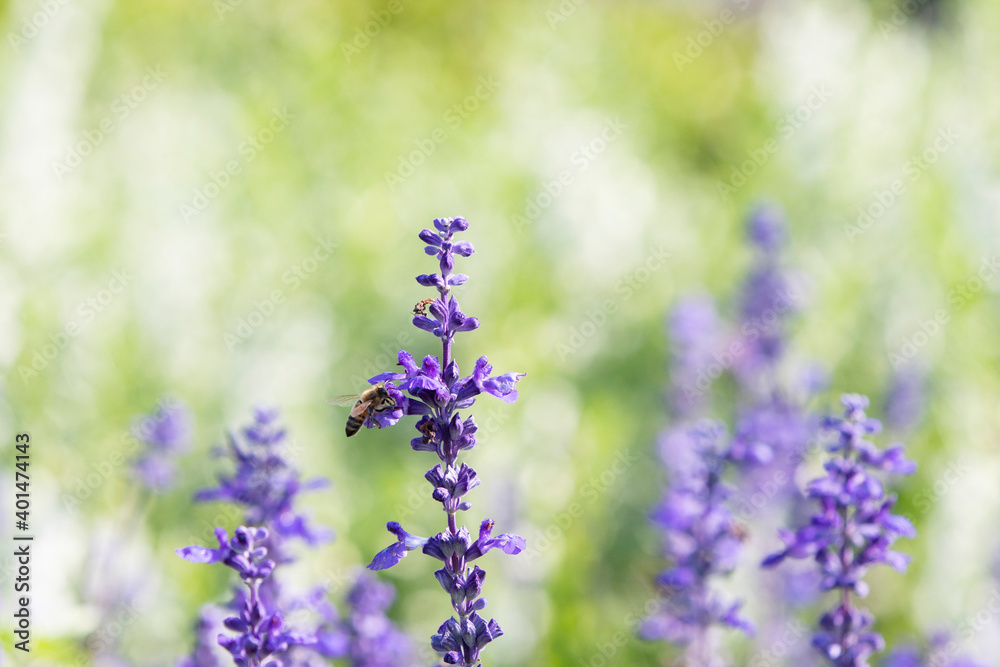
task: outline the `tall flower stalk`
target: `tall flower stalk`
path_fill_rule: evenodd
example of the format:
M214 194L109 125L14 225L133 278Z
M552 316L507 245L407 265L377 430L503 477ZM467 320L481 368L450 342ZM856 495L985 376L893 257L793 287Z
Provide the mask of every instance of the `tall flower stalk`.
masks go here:
M804 393L781 381L788 362L787 323L799 304L790 275L782 267L781 252L788 236L784 214L775 206L758 206L748 215L745 231L755 259L739 290L735 310L726 321L719 317L711 297L695 294L678 301L667 320L672 352L667 406L674 423L659 437L660 453L668 472L668 486L660 503L652 512L651 521L664 534L665 556L674 565L658 578L663 598L658 613L648 618L639 631L645 638L662 639L686 646L687 661L695 665L709 665L718 660L709 642L714 626L750 627L735 614L738 607L723 603L713 584L736 567L741 537L751 522L770 521L783 514L795 490L793 477L819 422L803 405L803 399L815 393L819 386L811 382ZM713 382L727 372L735 379L737 409L732 437L725 442L722 425L707 426L696 419L722 409ZM787 604L778 591L769 591L776 608ZM773 630L771 621L764 622L762 635Z
M436 289L437 297L419 303L412 324L440 339L441 357L426 356L419 367L408 352L400 350L397 360L404 372L386 372L370 379L371 384L383 383L395 402L394 409L371 413L365 422L368 427L394 425L404 414L420 416L415 426L420 435L410 440L413 450L434 452L441 462L426 472L425 479L433 486L432 498L440 503L447 516L447 529L428 539L411 535L394 521L386 526L398 540L376 556L368 568L379 571L396 565L410 550L418 549L443 563L434 575L450 598L455 615L443 623L431 640L432 648L442 654L445 663L471 666L480 665L480 654L484 647L503 633L496 620L485 621L479 614L488 601L481 596L485 573L478 565L469 565L495 547L509 554L518 554L526 547L524 538L510 534L492 535L494 522L488 518L481 523L477 538L473 540L468 529L459 523L458 513L472 508L465 496L481 482L473 468L457 461L460 453L475 448L477 426L472 416L461 417L458 411L470 409L478 395L485 392L512 404L519 395L515 387L524 374L513 373L491 376L492 368L485 356L478 358L471 374L462 378L451 350L456 334L478 329L479 319L465 315L451 289L467 282L467 275L454 272L455 256L468 257L475 252L471 242L455 240L456 233L467 231L468 223L464 218L434 219L435 230L425 229L418 235L425 245L425 253L437 258L440 272L416 276L418 284Z
M312 548L332 538L330 531L316 526L297 506L300 493L329 486L325 478L303 479L290 458L286 431L279 421L278 410L258 406L253 413L253 421L236 435L229 434L225 454L235 465L232 474L219 473L217 485L200 491L194 496L197 501L218 501L234 503L244 510L244 524L259 526L266 529L259 546L267 550L270 561L279 566L295 562L292 542L301 541ZM328 592L322 585L304 593L292 592L282 585L282 578L270 575L261 579L253 593L257 603L270 612L283 611L286 615L303 610L312 611L316 621L307 633L315 641L290 645L288 655L281 656L287 667L313 665L324 659L348 657L353 667L376 667L386 664L401 664L411 656L411 647L407 638L384 615L379 626L379 642L373 642L353 629L356 610L352 610L346 623L340 619L335 607L325 599ZM191 656L183 663L184 667L216 667L210 644L217 640L210 629L211 617L204 609L199 640ZM246 591L236 590L229 610L241 611L248 602ZM224 637L218 642L228 648L229 639ZM388 601L392 598L391 586L388 591ZM348 606L355 606L349 595Z
M268 660L273 656L283 654L296 645L311 645L316 643L316 636L286 630L281 613L264 603L261 587L273 573L276 563L267 557L269 551L265 545L269 532L263 528L250 528L239 526L230 540L222 527L215 531L220 546L216 549L196 545L176 550L177 556L194 563L213 563L220 562L236 571L247 588L238 615L225 618L225 628L237 632L236 636L219 635L217 642L229 651L238 667L278 667L282 662Z
M659 610L643 622L639 632L644 639L665 640L686 647L687 664L708 667L719 664L711 639L712 628L718 626L735 628L752 635L753 626L739 615L741 603L725 601L712 583L733 571L737 564L743 538L743 527L735 519L729 507L729 500L732 490L724 478L732 462L731 451L724 442L725 430L720 423L704 421L685 431L671 430L661 442L661 457L671 472L669 487L663 499L653 510L651 520L663 533L664 550L672 565L657 578L661 591Z
M192 419L190 411L181 403L165 397L160 400L155 413L137 419L133 426L133 435L145 446L132 464L134 474L144 487L155 494L169 490L174 484L176 473L175 457L188 448L191 439Z
M842 398L844 417L827 419L825 426L839 436L828 448L833 457L825 463L826 475L809 483L807 493L819 506L808 524L794 531L779 531L785 548L763 560L763 567L774 567L787 558L813 558L822 572L821 589L838 591L838 604L822 616L812 643L831 664L840 667L867 667L871 655L885 648L880 634L871 630L875 619L868 611L856 606L853 597L866 597L869 589L863 578L870 566L884 563L901 572L905 571L909 561L908 557L890 548L898 537L915 537L915 529L906 518L890 513L897 499L884 493L882 482L873 474L877 470L905 476L915 471L915 464L905 458L903 445L897 443L882 451L864 437L881 431L880 421L866 417L867 397L846 393Z

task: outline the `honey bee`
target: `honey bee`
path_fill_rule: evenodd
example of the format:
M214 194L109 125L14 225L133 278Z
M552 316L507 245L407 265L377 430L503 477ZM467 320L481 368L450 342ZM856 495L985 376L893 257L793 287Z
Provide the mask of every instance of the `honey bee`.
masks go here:
M425 316L427 307L434 302L434 298L428 298L419 302L414 306L413 313L415 315Z
M419 431L423 434L422 441L423 444L428 444L436 439L436 432L433 421L428 419L417 425Z
M328 400L326 404L341 406L353 406L348 417L345 430L347 437L356 434L367 419L375 413L380 413L395 407L396 403L385 388L384 383L379 383L367 389L360 394L339 396Z

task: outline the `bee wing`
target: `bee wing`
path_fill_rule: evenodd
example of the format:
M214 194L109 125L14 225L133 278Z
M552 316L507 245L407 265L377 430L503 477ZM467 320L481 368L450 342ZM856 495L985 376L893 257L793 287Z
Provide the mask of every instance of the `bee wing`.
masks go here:
M358 393L353 395L344 395L331 398L326 401L326 404L345 407L353 406L359 400L360 396Z
M358 401L356 405L351 409L350 416L354 417L361 418L366 416L369 408L372 404L373 401Z

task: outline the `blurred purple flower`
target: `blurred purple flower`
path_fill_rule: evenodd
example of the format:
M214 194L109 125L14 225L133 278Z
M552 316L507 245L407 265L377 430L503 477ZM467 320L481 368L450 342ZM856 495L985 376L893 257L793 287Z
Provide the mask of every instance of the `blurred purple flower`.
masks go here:
M723 444L724 428L719 423L703 422L681 434L675 434L670 438L673 448L687 447L690 451L680 459L685 463L671 468L670 484L664 499L652 510L651 521L663 532L665 553L673 565L659 575L658 582L665 592L658 611L643 622L639 634L646 639L664 640L684 645L701 641L712 625L730 626L752 635L753 626L737 614L741 604L723 601L711 588L711 580L729 574L735 567L744 537L742 526L736 522L727 504L731 489L722 481L728 461Z
M965 657L953 655L958 651L949 633L937 633L932 635L923 647L912 644L908 644L894 648L887 654L882 662L882 667L983 667L982 664Z
M478 427L471 416L461 418L457 412L471 408L479 394L489 394L511 404L518 398L517 385L524 373L494 374L486 356L479 357L471 374L463 377L451 353L455 334L478 329L479 319L465 315L450 288L467 282L467 275L453 272L456 256L469 257L475 251L471 243L454 239L456 233L468 230L467 220L459 218L433 220L435 229L423 229L419 235L426 253L438 259L439 273L417 275L419 285L436 288L438 296L416 310L413 325L441 339L442 356L425 356L419 367L410 353L400 350L397 363L403 371L382 373L370 379L371 384L384 382L397 407L377 418L380 426L393 425L403 414L420 416L415 425L419 435L410 442L413 450L434 452L441 461L424 475L434 490L431 497L442 504L448 522L446 531L425 539L408 534L396 521L386 526L398 539L375 556L368 568L378 571L398 564L408 552L419 548L426 554L441 560L445 565L434 574L449 596L456 615L444 623L430 641L433 649L442 653L445 663L478 666L481 649L503 633L495 620L485 621L476 613L486 607L486 599L479 596L485 573L477 566L470 571L467 564L496 547L508 554L516 554L525 548L525 539L507 533L492 537L493 521L483 521L478 540L472 541L468 529L458 526L457 513L472 508L465 495L481 483L474 469L457 461L460 452L475 448Z
M887 393L884 410L886 423L894 432L901 433L908 431L918 425L922 418L925 408L926 370L915 365L911 365L894 373Z
M224 621L225 628L237 632L236 636L219 634L218 643L230 652L237 666L262 667L265 663L270 657L282 655L293 646L308 646L316 643L315 636L286 630L281 613L269 611L261 599L260 590L262 583L271 576L277 563L267 558L268 551L264 545L269 533L265 528L248 528L239 526L230 540L224 528L217 528L218 549L196 545L176 550L177 556L194 563L222 563L237 572L249 591L238 616L227 617Z
M748 218L746 227L747 235L753 245L766 254L774 254L780 250L786 241L788 233L788 226L783 212L779 206L764 203L757 205L752 211Z
M744 349L737 360L736 371L746 384L748 376L757 375L773 368L784 350L788 316L801 308L800 299L788 275L779 265L780 258L779 251L783 245L787 226L779 209L766 206L753 211L747 221L748 235L758 250L754 266L744 281L740 298L740 342Z
M810 522L794 531L780 530L784 548L763 560L764 567L773 567L787 558L813 558L823 574L819 584L823 591L841 590L840 603L820 618L820 632L813 637L813 645L834 665L841 667L866 667L869 656L885 648L881 635L869 630L875 619L865 610L856 608L851 601L851 594L865 598L869 589L863 578L870 565L887 564L901 572L907 568L908 557L890 548L898 537L914 537L916 531L906 518L890 513L896 499L885 495L881 481L871 473L877 470L906 475L915 471L915 465L904 457L902 444L881 451L864 436L880 432L881 423L866 416L867 397L846 393L842 399L846 417L826 419L825 426L840 437L827 448L834 456L825 464L826 476L811 481L806 492L819 506Z
M721 328L714 302L709 295L691 295L681 299L671 312L668 321L668 330L672 351L670 370L669 402L671 414L677 418L692 417L705 402L714 378L709 372L719 343Z
M132 463L133 472L142 484L148 489L156 493L166 491L172 488L176 474L175 456L188 448L191 439L192 419L190 411L183 404L164 397L159 402L156 411L151 414L134 419L131 431L135 438L145 445L143 449Z
M226 615L226 611L214 605L206 604L201 609L198 622L195 627L196 641L192 654L181 659L177 662L176 667L222 667L225 663L220 660L218 637L221 631L225 629L224 622Z
M304 482L290 459L286 430L279 425L277 409L255 408L253 422L241 430L240 436L228 435L228 449L222 450L236 464L233 475L219 474L217 486L199 491L194 498L199 501L221 501L235 503L244 509L246 523L262 525L268 533L259 546L267 550L272 560L280 565L296 560L289 547L290 541L301 540L311 547L331 538L331 531L315 527L297 507L300 492L328 487L327 479L319 478ZM345 657L352 649L352 640L345 622L340 619L335 607L325 599L327 592L325 587L316 587L305 594L296 594L281 586L278 578L270 576L263 579L256 592L257 601L272 611L282 610L286 615L302 610L311 612L314 619L309 631L299 633L315 640L306 644L295 644L289 650L284 664L301 667L325 663L326 659ZM246 594L237 589L230 607L235 610L242 610L248 603ZM374 664L380 654L373 648L367 652L369 662L352 663L356 667ZM397 643L383 655L396 656L401 645ZM191 660L196 659L203 648L199 643ZM192 667L201 667L201 663L191 662ZM193 552L187 555L193 558L198 556Z
M345 624L349 638L348 657L354 667L391 667L404 664L413 654L413 647L409 637L397 630L385 614L396 594L392 586L381 582L369 575L361 573L346 597L349 611Z
M217 486L201 490L194 496L197 501L219 501L235 503L245 509L245 523L266 526L271 533L268 546L275 561L284 562L291 560L284 543L288 538L300 538L312 547L332 538L331 531L313 527L305 515L296 510L295 504L300 493L327 487L330 483L323 477L303 482L298 471L287 458L286 432L277 422L278 410L257 407L254 411L254 422L242 431L242 439L228 434L228 454L235 464L235 472L231 475L219 474Z

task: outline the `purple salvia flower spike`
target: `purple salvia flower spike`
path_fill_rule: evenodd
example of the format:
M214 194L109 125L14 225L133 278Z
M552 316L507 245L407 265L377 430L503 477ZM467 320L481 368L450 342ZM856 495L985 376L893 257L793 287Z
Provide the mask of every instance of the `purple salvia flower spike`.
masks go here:
M188 448L191 439L192 423L192 416L189 409L182 403L164 397L159 402L155 413L135 419L132 428L133 436L146 446L132 463L133 471L138 479L146 488L155 493L166 491L173 487L176 474L176 467L173 460L175 456Z
M657 612L643 621L639 633L644 639L663 640L689 646L690 659L705 661L709 658L702 654L707 644L707 636L711 626L728 626L752 635L754 627L739 615L740 604L725 601L712 590L711 581L734 570L743 537L743 529L728 508L730 490L722 478L730 461L723 443L724 429L720 423L703 421L686 430L674 429L665 436L665 460L670 461L671 479L667 493L651 514L651 521L664 532L664 543L672 565L659 576L658 583L666 590Z
M807 487L807 495L817 502L817 510L808 524L793 532L781 531L783 549L763 560L763 567L774 567L787 558L812 557L821 567L821 590L839 590L839 604L820 618L818 633L813 636L813 646L833 665L840 667L867 667L870 656L884 649L883 637L870 629L874 623L872 615L854 605L851 594L862 599L869 592L863 577L871 565L884 564L903 572L908 564L908 557L890 548L898 537L914 537L916 531L906 518L891 513L896 498L885 496L881 482L872 474L879 469L898 474L911 474L916 466L904 458L901 444L881 452L863 436L879 432L880 425L865 414L869 399L856 393L842 396L844 418L827 418L825 426L839 438L827 448L833 456L825 465L826 476L812 481Z
M326 478L303 480L291 459L292 450L276 409L259 406L253 410L254 421L234 435L230 434L225 452L235 465L233 474L219 474L217 486L197 492L195 500L232 502L243 508L246 523L262 526L258 529L237 528L232 540L228 540L224 529L216 529L219 549L196 546L177 551L178 555L192 562L223 562L239 571L245 582L256 581L256 588L246 592L238 588L228 610L238 614L227 619L226 627L246 635L253 628L268 630L263 636L250 633L251 639L245 641L223 633L218 640L239 664L248 664L253 651L246 644L260 641L261 651L270 651L273 655L286 654L284 664L293 665L317 664L321 660L357 655L356 667L388 665L400 659L401 641L383 643L353 632L348 619L340 620L332 604L324 599L327 586L316 586L307 594L294 593L281 586L278 578L271 575L276 566L295 561L290 545L298 539L311 548L330 538L331 532L314 526L297 507L299 494L328 486ZM307 632L285 628L282 613L288 616L297 611L308 611L311 618L318 619ZM211 654L200 632L198 645L186 664L201 667ZM385 617L380 637L396 637L399 633ZM248 609L253 617L245 617Z
M269 612L262 599L261 587L274 570L274 561L267 558L267 550L264 544L268 537L268 531L263 528L248 528L241 526L236 529L233 539L229 539L224 528L215 529L219 544L219 549L192 546L176 550L179 556L192 562L201 563L221 562L238 573L249 591L238 616L230 616L224 620L225 627L239 634L235 636L220 634L217 642L230 652L236 664L251 667L262 667L271 656L283 654L293 646L308 646L316 643L315 637L305 633L297 633L285 630L280 612Z
M470 242L453 238L455 234L469 229L465 218L434 219L434 228L419 232L426 253L438 259L439 273L416 276L419 285L436 288L438 295L426 308L415 309L414 326L441 339L441 357L426 356L418 367L411 354L400 350L398 359L402 372L386 373L373 377L371 383L383 381L400 408L399 415L420 415L415 427L420 434L409 443L414 450L435 452L441 462L424 475L433 488L432 497L441 504L447 515L447 530L427 539L411 535L393 521L386 526L398 539L376 555L368 567L376 571L397 565L409 552L418 549L444 564L434 575L449 595L456 615L444 623L430 641L433 649L443 654L444 663L473 666L480 664L480 650L503 633L495 620L486 621L476 613L486 607L486 599L480 596L485 571L468 564L495 548L511 555L521 553L526 545L524 538L509 534L492 535L493 521L483 521L478 539L473 540L467 528L458 526L457 513L472 508L465 495L481 483L475 470L457 460L460 452L476 447L476 422L469 416L459 416L459 411L470 408L480 394L489 394L511 404L518 398L517 386L524 373L493 374L486 356L479 358L471 374L463 377L451 353L455 334L477 330L481 321L463 312L451 289L467 282L469 276L454 272L456 257L469 257L476 251Z

